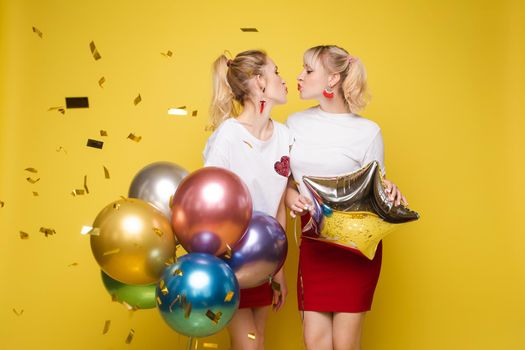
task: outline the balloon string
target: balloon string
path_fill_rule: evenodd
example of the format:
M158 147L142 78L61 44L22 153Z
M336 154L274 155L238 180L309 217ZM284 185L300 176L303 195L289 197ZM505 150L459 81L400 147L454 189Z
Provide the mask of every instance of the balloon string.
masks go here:
M192 346L193 340L194 338L190 336L189 338L188 336L187 350L192 350Z
M299 245L297 237L297 216L295 216L294 221L294 238L297 246L299 247Z

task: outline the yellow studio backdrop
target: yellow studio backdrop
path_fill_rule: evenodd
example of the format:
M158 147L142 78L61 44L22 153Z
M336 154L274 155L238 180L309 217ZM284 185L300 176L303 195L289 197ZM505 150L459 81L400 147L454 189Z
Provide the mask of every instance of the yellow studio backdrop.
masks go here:
M263 1L28 1L2 0L0 7L0 202L0 349L185 349L187 339L170 330L155 309L132 312L110 299L101 282L99 268L91 253L88 237L79 234L83 225L90 225L101 208L125 194L137 170L154 161L168 160L192 171L202 166L202 150L209 133L205 129L211 92L211 63L223 50L266 49L289 84L289 103L273 110L274 119L284 122L289 114L312 105L313 101L300 101L295 88L304 50L318 44L339 44L361 59L367 67L373 100L361 114L380 124L385 139L387 176L401 187L411 206L423 215L420 221L402 226L385 239L383 267L372 310L366 318L363 343L365 349L520 349L525 347L525 274L524 177L525 169L524 74L525 8L521 0L493 1ZM270 316L267 328L267 349L303 349L295 289L298 251L289 226L289 255L286 265L290 295L283 311ZM65 97L89 97L89 109L66 109L64 114L48 108L65 106ZM198 348L203 350L205 342L228 348L226 331L199 341ZM190 116L167 116L167 108L186 106ZM86 174L89 194L72 196L70 191L82 188ZM88 138L104 141L103 149L85 147ZM96 61L90 51L89 43L93 41L102 58ZM46 238L39 227L54 229L57 233ZM108 334L101 334L106 320L112 320ZM126 137L131 133L143 137L138 143ZM132 328L135 336L129 345L124 342ZM241 32L242 27L258 28L258 32ZM111 179L105 179L103 167L107 167ZM140 94L142 101L135 106L134 99ZM26 168L35 168L39 173L29 173ZM20 231L30 234L22 241Z

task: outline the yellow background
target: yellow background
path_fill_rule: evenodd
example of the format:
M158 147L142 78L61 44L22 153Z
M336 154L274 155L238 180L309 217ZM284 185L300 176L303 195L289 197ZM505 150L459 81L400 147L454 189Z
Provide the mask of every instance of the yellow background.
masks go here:
M363 114L381 125L385 141L388 175L405 192L411 206L423 215L419 222L408 224L386 238L383 268L373 306L364 326L364 349L516 349L525 347L525 275L524 178L525 168L524 76L525 8L521 0L491 1L415 1L159 1L17 1L2 0L0 7L0 148L0 200L6 203L0 210L0 349L183 349L186 341L164 324L155 309L129 313L121 304L113 303L101 283L98 267L90 251L89 238L79 234L82 225L90 225L100 209L126 192L133 175L142 167L156 160L170 160L192 171L202 166L201 152L209 133L204 131L211 91L210 64L225 48L233 53L252 48L266 49L289 84L289 103L273 110L273 118L283 122L289 114L312 105L312 101L300 101L295 88L304 49L319 44L337 43L361 58L367 67L373 100ZM269 317L266 349L302 349L301 332L295 297L297 250L290 233L290 250L286 266L290 295L283 312ZM68 109L64 115L47 108L65 105L64 97L89 96L90 109ZM197 117L168 117L166 109L184 105L199 112ZM70 191L82 187L84 174L88 176L89 195L73 197ZM227 335L223 332L205 341L218 343L220 349L228 349ZM84 146L88 137L105 141L102 151ZM95 61L88 48L93 39L103 59ZM53 228L57 234L47 238L38 231L41 226ZM124 343L130 328L135 330L135 338L129 346ZM132 132L143 137L139 144L125 138ZM260 33L242 33L239 27L257 27ZM101 335L105 320L112 320L109 334ZM30 233L29 241L19 239L19 231ZM135 107L132 101L140 92L143 101ZM35 185L25 181L28 176L41 178ZM31 31L33 25L43 32L43 39ZM111 180L104 179L103 166L109 168ZM38 169L36 176L23 170L29 166ZM99 137L99 129L108 130L109 137ZM97 84L102 75L107 79L102 89ZM170 49L175 54L170 58L160 55ZM25 311L18 317L12 309Z

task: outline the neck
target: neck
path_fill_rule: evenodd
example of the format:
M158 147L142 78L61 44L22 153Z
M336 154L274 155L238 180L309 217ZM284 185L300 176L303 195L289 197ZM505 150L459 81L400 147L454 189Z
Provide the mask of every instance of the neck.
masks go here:
M266 102L263 113L259 113L260 111L260 106L258 105L256 106L252 101L246 101L242 112L236 119L246 127L250 133L252 133L255 137L259 139L264 140L270 137L272 133L272 125L270 122L270 113L272 106L268 101Z
M350 111L346 102L343 98L342 96L336 95L335 94L334 98L330 99L323 97L319 100L321 110L322 110L329 113L339 113L337 114L346 113L350 113Z

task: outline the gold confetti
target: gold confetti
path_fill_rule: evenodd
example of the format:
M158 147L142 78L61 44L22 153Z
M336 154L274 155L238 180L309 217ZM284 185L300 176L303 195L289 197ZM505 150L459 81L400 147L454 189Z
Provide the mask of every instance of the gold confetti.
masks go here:
M164 280L161 280L160 282L160 286L159 286L161 291L163 295L165 295L169 294L169 291L166 285Z
M176 303L180 301L181 297L180 299L180 295L177 295L177 296L172 302L169 306L169 311L172 312L172 308Z
M40 180L40 178L38 178L35 180L29 177L25 179L32 184L34 184Z
M71 194L72 196L83 195L85 194L85 190L83 189L76 189L71 192Z
M14 308L12 309L14 313L18 316L21 316L23 314L24 310L22 309L19 311L18 311Z
M255 340L256 338L255 333L248 333L248 338L251 338L249 339Z
M159 229L155 227L154 226L153 231L160 237L164 236L163 235L163 232Z
M226 296L224 300L226 302L230 302L235 294L233 291L229 291Z
M89 45L90 46L90 50L95 60L97 60L101 59L101 56L96 47L94 41L91 41Z
M242 32L257 32L259 31L255 28L240 28Z
M89 194L89 190L87 184L87 175L85 175L84 178L84 188L87 194Z
M178 275L176 276L183 276L183 271L180 269L176 269L173 273L172 275L174 276Z
M33 196L38 197L39 195L39 193L35 191L32 191Z
M108 333L109 329L110 329L111 321L112 320L106 320L104 324L104 328L103 329L102 334L104 334Z
M133 306L132 306L125 301L122 301L122 303L126 308L127 310L132 312L136 310L138 308L136 308Z
M25 232L21 231L19 231L20 237L20 239L24 240L29 239L29 234Z
M109 171L104 165L103 167L104 171L104 175L105 179L110 179L110 176Z
M184 314L185 319L188 319L190 317L192 309L192 305L191 303L187 303L184 308L185 310L185 316Z
M56 110L62 114L65 114L65 108L63 106L60 106L56 107L51 107L47 110L50 111Z
M55 152L58 152L63 151L66 155L67 153L67 151L61 146L55 150L57 151Z
M162 302L159 296L157 296L156 299L158 305L162 305Z
M108 134L106 130L100 130L100 136L108 136Z
M76 262L69 264L68 267L78 266L78 263Z
M23 170L33 173L38 173L37 169L33 168L27 168Z
M104 142L102 141L92 139L88 139L86 146L99 149L102 149L103 147Z
M253 149L253 146L248 142L244 140L242 141L251 148Z
M1 201L0 202L0 208L3 208L5 206L5 202Z
M143 136L137 136L133 133L130 133L127 138L132 140L138 143L139 142L141 141L142 137Z
M57 234L55 230L50 228L40 227L40 228L39 232L44 233L45 237L46 237Z
M172 257L168 258L165 262L165 265L168 266L169 266L175 263L175 259Z
M198 113L198 110L193 110L192 113L192 117L196 117Z
M105 77L101 77L98 82L99 85L102 89L103 87L103 85L106 81Z
M127 337L125 342L126 344L130 344L132 341L134 336L134 332L135 333L133 329L130 329L130 331Z
M225 254L226 255L224 255L226 259L231 259L232 257L232 249L227 243L226 245L227 250Z
M218 348L218 344L216 343L203 343L203 348L219 349Z
M222 312L218 311L220 312L215 313L212 311L208 309L206 313L206 315L214 324L218 324L222 315Z
M117 294L111 294L111 298L112 302L117 302L118 300L117 296L115 295Z
M134 104L135 106L139 104L142 100L140 93L134 100Z
M80 233L82 234L80 235L86 235L88 234L94 236L99 236L100 234L100 228L94 228L90 226L83 226Z
M113 206L113 207L115 210L119 210L120 208L120 204L119 203L115 203Z
M43 33L37 28L33 26L32 29L32 31L38 35L42 40L43 37Z
M169 207L172 208L173 206L173 201L174 195L171 195L169 201Z
M104 256L115 254L119 253L120 252L120 248L118 248L108 251L104 252L103 255Z
M165 53L161 52L161 56L162 55L166 57L171 57L173 56L173 52L170 50L169 50Z

